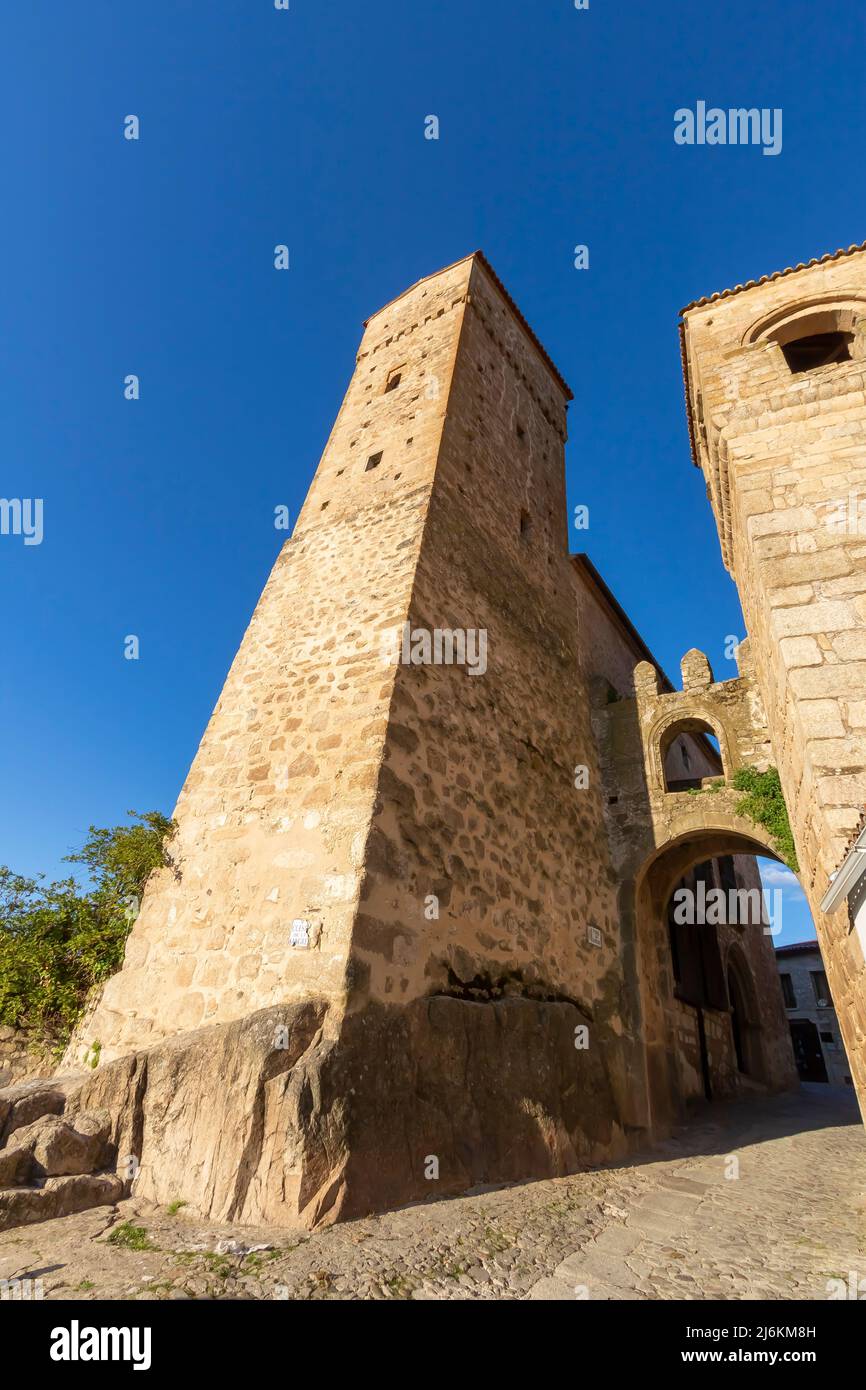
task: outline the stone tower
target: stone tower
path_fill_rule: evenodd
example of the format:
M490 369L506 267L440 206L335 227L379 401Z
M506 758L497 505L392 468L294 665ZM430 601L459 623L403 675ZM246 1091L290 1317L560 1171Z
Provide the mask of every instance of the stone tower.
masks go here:
M480 252L418 283L368 320L346 395L298 521L267 582L177 804L173 864L151 880L120 971L80 1028L72 1053L98 1040L106 1061L201 1028L253 1018L294 1037L300 1009L306 1021L294 1069L292 1115L281 1120L280 1177L249 1184L250 1152L243 1152L244 1195L218 1199L191 1180L191 1201L240 1218L315 1221L431 1194L425 1162L435 1156L441 1192L479 1182L555 1173L618 1153L646 1124L633 957L623 949L579 639L575 574L568 560L564 473L568 387ZM144 1195L161 1196L168 1140L142 1173ZM273 1079L271 1055L257 1063Z
M866 805L866 247L852 248L696 302L683 311L681 327L689 422L694 461L703 471L720 538L724 561L738 587L772 744L794 830L803 885L810 902L861 1105L866 1104L866 971L862 944L845 908L826 918L819 906Z

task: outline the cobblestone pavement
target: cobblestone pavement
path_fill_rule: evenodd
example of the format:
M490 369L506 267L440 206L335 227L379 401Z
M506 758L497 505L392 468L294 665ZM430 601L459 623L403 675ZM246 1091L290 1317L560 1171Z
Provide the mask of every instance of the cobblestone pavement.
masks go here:
M250 1298L255 1299L574 1299L827 1298L827 1280L866 1276L866 1138L852 1094L815 1086L792 1096L709 1109L664 1146L625 1164L560 1179L477 1192L459 1199L440 1200L302 1236L279 1230L221 1226L131 1198L116 1206L0 1234L0 1278L41 1278L46 1299Z

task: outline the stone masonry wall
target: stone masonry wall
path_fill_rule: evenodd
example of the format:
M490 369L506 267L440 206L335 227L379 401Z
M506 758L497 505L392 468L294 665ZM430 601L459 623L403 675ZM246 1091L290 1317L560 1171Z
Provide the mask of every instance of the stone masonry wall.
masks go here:
M719 738L729 770L744 763L765 767L769 751L762 707L754 685L747 642L739 650L741 675L734 681L714 683L707 659L694 649L682 660L683 691L670 690L649 660L648 649L614 606L589 565L574 563L579 577L583 667L592 681L595 706L594 723L602 751L608 829L618 872L626 880L671 837L671 823L684 830L691 821L692 860L711 859L716 887L723 886L717 861L713 857L713 838L726 822L712 819L722 804L727 812L739 798L724 790L695 794L664 791L663 766L669 776L705 777L716 784L724 773L721 759L691 732L678 732L664 761L660 753L666 730L689 717L702 716ZM723 966L733 950L755 1006L753 1022L760 1076L738 1072L729 1012L703 1009L713 1095L727 1096L762 1085L780 1089L795 1083L790 1041L775 966L772 940L757 917L753 923L719 925L718 933ZM652 936L646 928L640 959L640 989L658 996L666 1045L674 1055L672 1073L680 1103L704 1097L696 1008L675 998L664 900ZM754 855L736 852L732 857L738 887L761 890L761 881ZM690 751L687 770L678 759L683 745ZM628 913L621 912L621 933L628 938Z
M828 1073L828 1082L833 1085L851 1085L851 1072L832 999L819 1006L812 978L814 972L822 972L825 968L817 944L813 944L813 949L803 948L793 952L786 952L777 956L779 975L789 974L796 1003L786 1010L789 1023L798 1020L807 1020L815 1024L819 1037L819 1043ZM832 1042L823 1037L825 1033L832 1035Z
M440 440L470 267L464 262L421 284L369 320L354 374L292 537L284 546L262 594L177 803L173 866L153 876L128 943L123 969L109 983L75 1038L68 1059L77 1062L81 1048L98 1039L107 1058L174 1033L236 1018L280 1002L314 995L342 1008L350 946L368 852L367 844L396 675L381 659L381 632L403 622L408 610ZM308 923L308 945L291 945L292 922ZM388 373L402 367L400 390L385 391Z
M607 854L588 695L579 667L580 635L574 582L567 556L564 465L566 393L482 261L475 260L431 504L426 522L411 603L412 629L483 630L487 636L487 668L481 675L455 664L399 665L354 953L367 998L402 1003L424 994L444 994L478 1003L509 997L572 1002L593 1025L592 1046L602 1050L623 1115L637 1104L619 1035L630 1029L613 877ZM576 766L589 769L589 787L575 787ZM600 945L590 940L590 926L601 931Z
M716 517L725 559L738 586L773 746L792 820L801 866L861 1103L866 1102L866 967L861 946L843 909L828 921L818 907L866 802L866 254L860 252L825 261L684 312L690 407L696 449ZM828 331L834 307L853 330L850 360L793 374L774 335L792 314L808 315L803 332Z

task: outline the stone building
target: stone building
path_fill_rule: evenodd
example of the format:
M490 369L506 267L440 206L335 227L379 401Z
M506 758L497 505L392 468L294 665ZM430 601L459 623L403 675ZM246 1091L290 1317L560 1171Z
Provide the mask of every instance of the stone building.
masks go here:
M800 1080L838 1085L852 1085L852 1078L822 958L816 941L806 941L776 948L776 957Z
M697 301L683 310L681 327L688 414L694 460L704 473L725 563L739 590L773 755L792 820L804 888L810 903L861 1106L866 1102L866 971L863 936L854 929L854 905L828 892L866 806L866 245L848 249Z
M170 866L152 876L120 970L93 1003L68 1051L67 1066L99 1056L99 1068L68 1091L67 1112L108 1111L115 1151L134 1157L136 1193L160 1201L181 1199L212 1218L311 1226L466 1187L561 1173L621 1155L664 1136L690 1103L798 1084L754 855L780 856L771 831L747 817L732 779L740 768L781 768L809 893L820 898L858 793L857 702L841 685L856 673L856 626L831 623L856 614L856 541L815 580L782 564L831 549L800 544L785 498L810 493L806 469L768 457L792 419L848 458L863 387L856 313L842 332L852 358L796 373L796 402L776 379L760 414L751 363L780 373L788 340L733 344L750 291L687 310L684 327L690 410L727 554L745 595L750 638L739 646L737 679L717 682L703 653L688 651L676 690L586 556L569 556L564 467L568 386L484 257L479 252L415 284L367 321L348 389L300 515L262 594L179 798ZM822 629L811 665L837 693L803 694L800 666L787 686L778 662L796 661L811 606ZM839 941L847 1035L858 1046L858 958ZM765 539L771 568L782 565L784 633L772 626L775 594L763 562ZM760 287L752 321L778 329L780 301L765 308ZM821 717L843 734L806 734L802 719ZM768 516L752 538L749 524L760 496ZM757 444L735 434L755 426Z
M761 699L744 655L737 681L716 683L700 652L684 658L684 691L675 691L588 560L568 555L564 468L568 387L485 259L478 253L418 283L368 320L349 387L292 537L276 561L179 799L171 865L151 880L120 971L82 1023L68 1062L98 1042L101 1065L73 1106L106 1106L116 1117L116 1144L136 1155L138 1193L183 1199L214 1216L310 1225L473 1184L557 1173L619 1155L664 1133L689 1100L792 1085L796 1077L761 904L730 922L674 923L670 903L677 889L757 892L753 853L777 853L767 833L741 817L726 780L740 763L767 764L769 746Z

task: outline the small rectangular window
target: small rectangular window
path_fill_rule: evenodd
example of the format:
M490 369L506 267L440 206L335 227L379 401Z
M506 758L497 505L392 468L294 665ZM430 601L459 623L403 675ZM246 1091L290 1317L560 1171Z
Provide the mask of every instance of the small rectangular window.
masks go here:
M384 389L385 393L395 390L399 385L401 381L403 368L401 367L392 370L388 375Z
M831 998L826 973L822 970L810 972L816 1001L819 1007L829 1007L831 1004Z
M370 471L375 468L380 464L383 457L383 452L381 451L370 456L367 461L365 467L365 471Z
M784 1002L787 1009L796 1008L796 998L791 975L783 972L780 977Z
M850 345L853 341L854 333L837 331L810 335L782 345L782 351L790 371L794 374L810 371L817 368L851 360Z

